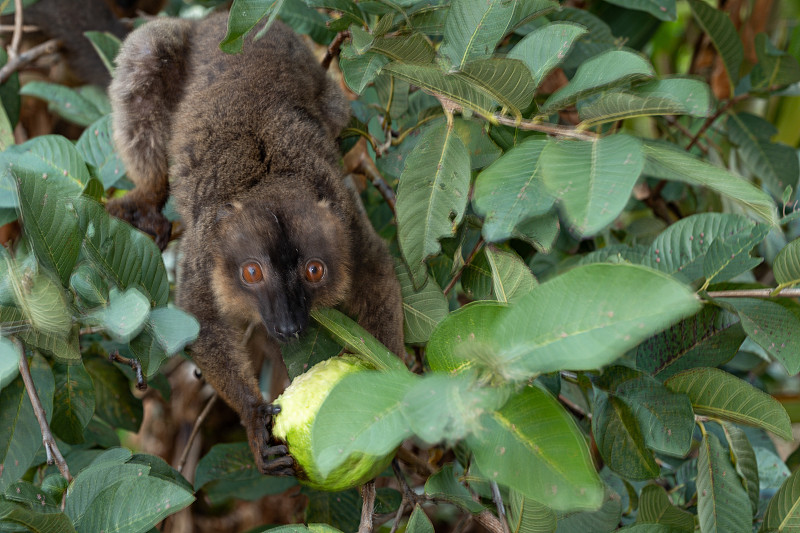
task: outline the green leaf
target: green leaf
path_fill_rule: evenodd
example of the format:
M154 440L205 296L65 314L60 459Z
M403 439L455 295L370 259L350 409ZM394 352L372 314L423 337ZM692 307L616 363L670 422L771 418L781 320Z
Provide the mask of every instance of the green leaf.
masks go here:
M758 224L749 232L744 232L728 237L714 239L706 254L703 266L703 270L707 285L711 281L720 282L729 280L751 270L763 262L763 258L750 256L750 251L765 238L771 229L768 225Z
M505 58L490 58L471 61L464 66L458 75L490 96L495 101L499 102L502 107L509 110L516 117L521 119L521 114L530 104L533 98L534 87L530 72L523 62L518 60Z
M454 125L456 132L459 136L469 152L471 168L473 170L481 169L491 164L501 156L502 152L501 148L493 141L488 131L488 125L472 120L466 120L459 118L454 118ZM427 94L423 96L430 98Z
M20 375L18 377L0 391L0 427L5 428L0 434L0 462L3 466L0 476L0 494L27 471L42 443L42 434L22 379ZM54 382L52 372L46 360L40 354L35 354L30 360L30 368L36 390L45 412L49 424L53 410ZM15 360L19 361L18 353Z
M482 233L485 239L490 242L500 242L510 238L516 226L525 220L548 212L556 199L545 188L540 159L542 151L549 141L537 138L532 138L513 148L479 174L476 179L473 200L473 205L477 213L485 217Z
M609 395L600 390L595 390L595 397L592 424L592 433L600 453L608 467L628 479L640 481L658 477L660 471L651 451L647 449L643 432L630 406L619 398Z
M83 34L89 40L105 66L109 73L113 74L116 66L115 59L119 51L121 44L120 38L108 32L88 31Z
M0 391L15 379L19 372L19 350L13 342L7 338L0 336Z
M513 489L509 491L508 508L507 507L508 514L507 518L511 533L550 533L556 530L556 525L557 521L556 514L550 509L544 505L534 500L527 498L519 492Z
M108 361L98 358L90 358L85 361L85 366L91 377L94 385L95 397L95 413L97 417L106 422L114 428L123 429L134 432L138 432L143 416L142 401L134 397L130 390L130 384L121 371Z
M406 407L404 400L406 393L420 379L409 372L386 372L362 371L345 377L334 386L317 413L311 428L311 455L322 476L327 476L338 468L355 451L369 456L382 457L393 451L403 440L411 435L407 420L403 412ZM341 435L348 435L344 440Z
M493 353L492 344L492 335L498 324L505 319L508 309L506 305L495 302L473 302L449 314L436 328L432 334L426 350L427 361L433 371L442 372L462 372L476 365L482 367L491 369L493 374L503 376L503 364Z
M749 337L763 348L771 356L780 361L790 374L800 373L800 339L797 334L800 329L800 318L789 310L775 302L767 300L748 298L730 298L718 300L722 304L736 311L739 315L743 327Z
M758 60L750 74L754 89L769 89L773 87L793 84L800 80L800 64L795 56L777 49L770 43L766 34L760 32L755 39L755 49Z
M419 290L415 289L407 268L403 263L399 262L394 266L401 287L402 301L404 316L404 341L409 344L423 344L428 341L433 330L448 314L449 310L447 299L433 278L429 278Z
M422 509L419 504L416 504L405 530L408 533L434 533L434 529L430 520Z
M105 189L114 186L125 174L126 170L113 143L110 115L107 115L87 127L77 142L76 147L85 161L95 167Z
M415 287L421 287L428 276L424 260L440 252L439 238L453 235L464 214L467 202L470 177L469 157L464 145L452 127L444 124L426 130L408 158L398 187L396 208L397 214L399 244L404 257L410 268Z
M352 45L348 44L342 47L339 63L345 82L350 89L357 94L361 95L369 84L372 83L381 71L382 67L390 61L385 56L375 53L369 52L363 55L357 55L352 49Z
M697 504L700 527L703 532L716 532L751 531L753 517L747 494L732 465L728 454L714 434L704 433L699 452L697 467Z
M658 485L651 484L642 488L639 498L639 511L637 517L637 524L659 524L672 527L679 531L690 533L695 530L693 515L677 507L673 506L664 488Z
M451 5L445 23L443 41L439 48L439 52L447 62L450 70L461 70L469 61L491 56L497 44L504 35L514 13L514 3L500 0L464 0Z
M80 299L82 303L88 307L95 307L99 305L107 305L109 296L109 288L104 278L93 268L87 264L80 264L74 271L70 278L70 287Z
M491 96L462 76L458 73L446 74L436 66L409 64L394 62L383 67L382 72L391 74L403 79L429 93L443 96L459 105L477 112L485 116L491 116L494 106Z
M68 365L55 363L53 367L55 382L54 407L53 420L51 428L60 439L70 444L82 443L84 430L94 414L95 406L95 399L94 388L91 378L82 363Z
M529 33L518 42L506 57L523 61L532 74L534 87L538 87L550 71L561 63L571 50L576 40L587 33L586 28L573 23L551 23L536 29Z
M496 300L506 303L516 300L533 290L538 284L530 270L523 260L515 252L505 252L493 246L486 247L485 255L490 266L491 272L493 291Z
M31 325L34 332L45 336L65 340L72 329L72 319L63 288L60 284L44 271L38 273L24 264L17 265L4 248L0 252L7 266L6 275L14 294L14 299L22 319Z
M606 485L601 506L595 510L583 510L575 512L562 512L557 514L558 528L567 531L614 531L620 522L622 517L622 506L621 497L613 490Z
M769 195L741 178L723 169L704 162L687 153L653 142L645 142L643 149L646 159L644 173L656 178L679 181L693 185L704 186L738 203L769 224L777 225L777 208Z
M573 420L548 393L536 387L528 386L516 395L499 411L484 414L481 419L484 430L467 438L467 443L479 468L488 478L515 490L555 510L595 509L602 503L603 485L594 468L583 436Z
M641 143L637 138L623 134L618 134L593 141L559 142L549 142L542 151L540 162L545 185L557 199L571 231L579 236L590 236L605 228L621 213L628 201L632 189L644 166L644 160Z
M298 376L321 361L326 360L339 354L342 350L342 346L329 335L326 330L315 323L310 323L296 342L281 344L281 352L290 380L294 380Z
M221 50L229 54L240 53L243 47L244 37L265 17L269 16L259 35L263 34L275 20L284 2L283 0L262 1L258 0L234 0L229 16L227 32L219 46Z
M135 337L144 327L150 312L150 304L148 298L135 288L131 288L122 292L114 288L110 292L108 305L93 312L89 318L104 328L115 342L126 343Z
M628 91L616 91L605 93L593 102L579 106L579 113L582 120L581 127L586 128L599 124L629 118L644 116L672 114L686 114L694 116L706 117L712 113L711 96L709 86L698 80L679 78L655 80L638 86Z
M800 519L800 506L797 505L800 500L800 471L796 471L788 478L787 478L769 502L764 513L763 523L759 531L765 533L776 531L795 531L796 525Z
M84 256L105 276L121 290L136 288L142 291L150 300L151 306L158 307L166 305L169 294L169 284L165 267L158 248L151 238L126 223L107 214L101 204L85 198L74 199L80 228L85 235L82 248Z
M311 317L331 334L334 339L349 349L355 355L370 366L379 370L406 370L405 366L396 355L392 353L357 323L342 313L333 309L324 308L312 310Z
M543 105L539 112L543 114L548 114L554 111L568 106L584 96L640 79L654 77L653 68L646 59L635 53L622 50L609 50L586 61L580 66L569 84L552 94Z
M326 24L327 16L316 10L311 8L303 2L295 2L291 1L287 3L285 1L280 12L281 19L289 25L298 33L308 35L319 44L327 45L335 38L336 32L331 31Z
M639 266L594 264L575 268L541 285L517 301L494 330L492 341L497 352L506 364L529 376L566 369L578 370L598 368L608 363L649 336L694 313L700 308L698 302L688 288L659 273Z
M40 81L27 82L21 90L19 94L31 96L47 101L53 111L65 119L81 126L88 126L100 118L105 114L91 98L78 91L59 84Z
M33 511L22 506L8 502L0 498L0 523L6 531L20 531L17 529L6 529L7 525L14 524L22 527L24 531L29 531L33 533L73 533L76 531L70 519L64 514L60 512L50 513L44 513Z
M607 0L611 3L629 9L643 11L662 21L675 21L677 17L677 10L675 0Z
M773 261L773 272L777 282L781 288L792 286L800 283L800 239L796 239L782 248Z
M363 503L358 491L354 489L333 493L313 490L303 486L300 493L309 499L309 504L306 508L304 519L309 522L309 530L313 533L330 533L336 531L332 526L337 527L345 532L357 531L360 523L360 509ZM310 523L319 522L316 526Z
M148 329L168 355L174 355L196 339L199 333L199 323L195 317L177 308L171 307L151 310L147 323Z
M732 459L738 475L743 480L745 488L749 497L753 513L758 512L759 501L760 495L758 466L755 453L744 431L733 424L723 423L722 426L731 454Z
M14 170L20 201L20 214L25 233L29 239L37 259L46 267L57 273L62 283L66 284L78 257L81 235L74 216L70 213L68 204L65 200L70 197L59 187L51 187L48 181L48 175L19 167Z
M429 477L425 483L424 488L425 494L432 498L443 499L471 512L472 513L479 513L485 509L483 505L473 500L471 493L464 485L460 483L454 472L452 464L446 464L437 472Z
M154 336L151 328L147 327L131 340L128 346L126 356L136 359L141 365L145 377L149 378L155 375L164 361L168 358L168 354Z
M397 61L403 63L414 63L425 64L433 61L435 54L434 50L429 41L421 33L411 33L411 34L393 38L380 37L374 38L369 49L382 55L393 61Z
M769 139L775 131L773 126L762 118L746 113L730 114L727 123L727 130L731 141L738 146L745 165L755 174L774 197L779 198L788 184L796 188L800 175L800 164L796 153L794 149L784 144L770 142Z
M699 313L683 320L666 330L641 343L636 350L636 367L653 375L663 381L679 372L697 367L720 366L731 360L738 351L746 336L735 313L726 312L714 305L704 305Z
M728 14L715 8L701 0L688 0L695 19L701 27L708 35L721 56L729 77L732 86L736 86L739 80L740 69L743 59L743 49L741 41L733 24L730 19Z
M718 369L712 368L699 368L682 372L673 376L664 383L670 391L683 393L690 397L695 414L718 418L765 429L787 440L791 439L791 430L789 418L783 406L771 396L757 389L748 383Z

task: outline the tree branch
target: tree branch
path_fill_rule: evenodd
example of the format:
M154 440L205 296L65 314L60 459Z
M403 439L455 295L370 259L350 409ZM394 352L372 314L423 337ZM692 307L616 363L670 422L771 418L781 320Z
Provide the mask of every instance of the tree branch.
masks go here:
M478 241L463 265L461 267L454 277L451 280L443 291L446 296L452 289L460 278L463 273L464 269L469 265L484 243L483 236Z
M183 469L186 463L191 448L200 428L210 412L218 397L216 390L209 399L207 403L197 418L183 450L176 469L180 473Z
M13 73L42 56L57 51L61 45L61 41L56 39L52 39L36 46L17 56L10 59L0 70L0 83L5 82Z
M324 57L321 63L322 68L327 71L334 57L338 57L340 53L342 42L350 35L350 31L340 31L337 35L328 48Z
M14 0L15 7L14 26L14 31L10 48L9 47L8 54L10 59L16 58L19 54L19 48L21 41L23 30L23 11L22 0Z
M704 294L711 298L800 298L800 288L783 289L773 295L775 289L765 288L763 289L749 289L718 291L710 291Z
M120 355L118 351L114 351L109 354L109 360L113 362L117 362L131 367L135 373L137 381L136 386L138 390L147 390L147 383L144 377L140 362L135 359L130 359Z
M373 533L373 513L376 496L375 480L372 480L361 486L360 490L363 500L360 524L359 526L358 533Z
M19 369L35 414L41 430L43 444L45 448L47 459L47 463L51 465L55 463L62 477L71 483L72 479L68 467L55 441L46 418L46 414L37 393L30 371L25 353L24 347L20 341L14 337L11 337L12 342L17 346L20 356Z

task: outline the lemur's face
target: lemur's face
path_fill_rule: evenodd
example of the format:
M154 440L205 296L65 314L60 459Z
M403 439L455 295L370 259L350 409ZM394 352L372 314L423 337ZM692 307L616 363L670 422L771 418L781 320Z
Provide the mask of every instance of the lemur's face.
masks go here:
M346 264L348 240L346 230L323 201L293 205L290 199L281 203L279 210L273 211L256 200L230 205L219 219L221 249L216 261L213 279L214 291L219 303L233 315L248 321L261 321L271 336L283 343L297 338L308 324L310 310L315 306L331 306L340 302L350 287L350 265Z

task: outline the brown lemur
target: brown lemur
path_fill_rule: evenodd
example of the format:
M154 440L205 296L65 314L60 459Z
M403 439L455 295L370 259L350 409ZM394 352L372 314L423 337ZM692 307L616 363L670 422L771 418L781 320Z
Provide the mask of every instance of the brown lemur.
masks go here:
M115 142L136 188L108 205L109 212L155 235L162 248L166 243L168 225L160 211L172 190L185 228L180 245L178 304L199 318L201 330L190 351L205 378L240 415L257 464L263 473L292 474L295 467L285 448L271 441L266 423L273 410L262 397L256 378L257 370L242 338L250 323L266 330L268 349L279 356L279 343L294 340L307 326L312 307L338 306L396 354L404 354L401 294L389 253L367 218L356 195L344 184L336 138L348 119L348 102L301 40L287 27L277 22L260 40L245 39L243 53L228 56L217 48L226 30L226 14L215 14L201 21L157 19L134 31L123 44L110 90Z

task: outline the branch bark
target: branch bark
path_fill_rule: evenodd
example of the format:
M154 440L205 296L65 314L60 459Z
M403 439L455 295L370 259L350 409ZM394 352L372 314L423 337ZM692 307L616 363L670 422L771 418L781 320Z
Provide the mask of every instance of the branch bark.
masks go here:
M56 39L52 39L36 46L17 56L10 59L0 70L0 83L5 82L13 73L42 56L48 54L53 53L59 49L61 45L61 41Z

